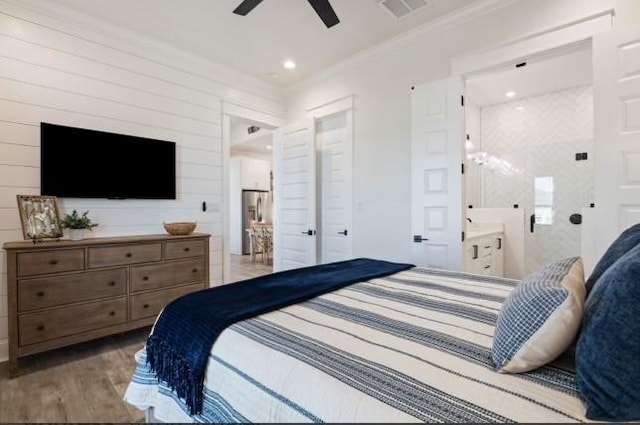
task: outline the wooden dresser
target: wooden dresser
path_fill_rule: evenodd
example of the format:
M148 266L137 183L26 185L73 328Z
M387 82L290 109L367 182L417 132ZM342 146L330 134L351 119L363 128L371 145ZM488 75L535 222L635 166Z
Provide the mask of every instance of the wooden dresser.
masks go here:
M2 246L7 252L10 374L16 376L19 359L17 358L153 324L158 313L170 301L185 294L207 288L209 283L209 234L192 234L187 236L156 235L108 238L94 238L77 241L64 240L35 243L30 241L8 242Z

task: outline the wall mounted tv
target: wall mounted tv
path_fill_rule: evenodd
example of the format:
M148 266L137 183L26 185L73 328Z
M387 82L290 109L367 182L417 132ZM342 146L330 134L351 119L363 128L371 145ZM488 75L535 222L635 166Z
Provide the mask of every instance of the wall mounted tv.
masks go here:
M176 144L172 142L45 123L41 123L41 195L76 198L153 199L176 199Z

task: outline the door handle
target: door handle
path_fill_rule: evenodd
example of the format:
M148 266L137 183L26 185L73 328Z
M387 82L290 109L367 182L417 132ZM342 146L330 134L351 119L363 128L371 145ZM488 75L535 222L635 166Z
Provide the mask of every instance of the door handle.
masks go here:
M426 238L422 238L422 235L414 235L413 238L413 242L416 243L421 243L423 241L427 241L430 239Z
M340 232L340 231L336 233L339 234L346 236L348 235L348 231L345 229L344 231Z
M535 214L532 214L530 217L530 233L534 233L535 229Z
M497 248L498 250L502 249L502 238L497 238L498 244Z
M316 231L314 230L309 229L309 230L301 232L303 235L314 236L316 233Z

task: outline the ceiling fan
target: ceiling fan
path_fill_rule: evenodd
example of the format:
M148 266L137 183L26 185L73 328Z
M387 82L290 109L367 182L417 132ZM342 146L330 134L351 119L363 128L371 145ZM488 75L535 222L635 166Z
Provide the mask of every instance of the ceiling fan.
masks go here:
M334 10L328 0L308 0L311 5L322 21L323 21L327 28L330 28L340 22ZM245 16L264 0L243 0L240 5L232 12L241 16Z

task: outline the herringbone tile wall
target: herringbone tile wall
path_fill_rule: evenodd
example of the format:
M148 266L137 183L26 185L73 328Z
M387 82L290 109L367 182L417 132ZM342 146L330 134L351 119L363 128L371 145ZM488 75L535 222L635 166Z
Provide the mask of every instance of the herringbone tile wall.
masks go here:
M571 89L485 107L481 111L481 150L511 164L517 170L505 173L485 165L481 165L482 208L504 208L519 204L527 217L534 213L534 178L552 176L554 180L554 212L552 225L535 225L535 233L530 233L527 225L525 242L526 268L528 273L551 261L580 254L580 226L569 223L569 215L579 212L593 202L593 90L591 86L582 86ZM589 158L585 161L575 161L575 154L579 152L587 152Z

